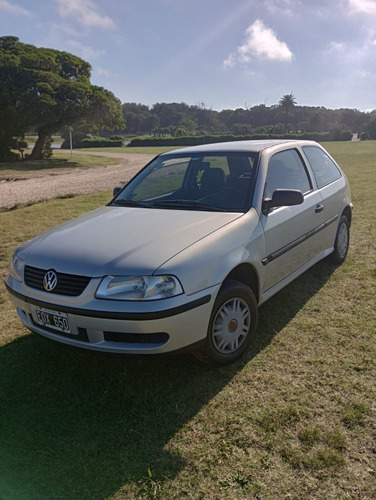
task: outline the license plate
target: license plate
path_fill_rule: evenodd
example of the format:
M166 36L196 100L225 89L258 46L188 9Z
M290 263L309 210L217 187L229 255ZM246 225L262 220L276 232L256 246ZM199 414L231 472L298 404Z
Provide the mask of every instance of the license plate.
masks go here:
M36 318L39 325L47 327L63 333L71 333L67 314L62 312L47 309L36 306L35 310Z

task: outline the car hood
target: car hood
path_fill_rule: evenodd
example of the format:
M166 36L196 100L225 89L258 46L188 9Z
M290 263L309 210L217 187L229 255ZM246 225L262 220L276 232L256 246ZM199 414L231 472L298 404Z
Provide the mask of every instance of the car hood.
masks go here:
M20 255L27 265L44 269L54 269L59 272L89 276L140 274L151 274L170 259L189 246L241 216L243 214L236 213L189 211L120 207L104 207L59 226L31 240L20 249Z

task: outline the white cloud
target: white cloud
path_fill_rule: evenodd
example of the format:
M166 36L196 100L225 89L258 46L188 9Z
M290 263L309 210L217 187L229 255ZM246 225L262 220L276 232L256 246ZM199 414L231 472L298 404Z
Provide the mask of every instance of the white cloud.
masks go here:
M266 9L272 14L292 16L296 13L296 5L290 0L265 0L264 3Z
M47 42L50 40L54 42L64 40L68 37L75 37L80 35L73 26L66 24L62 24L54 22L49 22L45 23L37 23L38 30L39 29L45 33Z
M102 15L98 12L95 3L91 0L57 0L58 6L58 11L61 17L68 18L88 27L93 27L111 29L115 27L115 23L110 17Z
M110 71L106 69L96 66L94 73L98 75L99 76L103 76L108 78L113 76L113 73Z
M292 60L293 54L290 50L285 42L279 41L273 30L265 26L261 20L256 20L253 24L248 27L246 31L246 38L244 43L237 48L236 52L231 53L228 58L224 61L223 65L225 69L231 68L238 63L248 63L254 58L288 62Z
M344 43L338 42L330 42L329 46L328 47L328 52L338 53L342 53L346 51L346 46Z
M234 54L230 54L227 59L223 62L223 65L224 69L228 69L234 67L236 64L236 55Z
M95 59L105 54L105 50L96 50L89 46L84 45L74 40L67 40L65 43L69 48L71 52L77 55L85 60L90 60Z
M376 14L376 1L374 0L347 0L349 1L349 5L352 11L354 12L358 12L368 14Z
M44 23L46 24L37 23L36 27L44 33L43 39L39 39L38 45L48 47L54 48L58 50L67 51L89 62L97 59L106 54L106 52L103 48L98 49L94 48L90 45L77 40L82 33L78 31L72 26L68 24L51 22Z
M369 59L373 60L375 51L374 47L376 46L375 31L376 30L372 29L369 32L367 37L361 42L354 43L348 42L337 42L333 41L328 44L326 51L328 55L336 57L341 57L341 61L343 62L355 64L360 64L365 60L369 65Z
M31 12L21 7L9 2L8 0L0 0L0 12L2 12L19 15L27 15L25 16L31 15Z

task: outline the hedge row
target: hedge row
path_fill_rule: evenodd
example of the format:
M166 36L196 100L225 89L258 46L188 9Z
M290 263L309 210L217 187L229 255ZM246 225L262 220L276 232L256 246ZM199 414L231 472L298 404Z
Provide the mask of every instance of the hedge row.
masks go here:
M17 149L27 149L28 147L28 143L26 140L22 139L13 138L11 144L11 148L16 150Z
M123 141L118 139L114 140L101 138L86 138L82 140L81 140L77 146L74 147L79 148L84 148L105 147L122 147L123 145Z
M170 137L162 138L158 137L148 138L138 138L132 139L128 146L129 147L163 146L193 146L207 143L208 144L212 143L233 141L252 140L277 139L298 139L313 140L319 142L323 142L333 140L333 135L328 132L326 133L314 133L292 134L274 134L270 135L266 134L242 135L243 136L229 134L225 135L186 136L178 137Z

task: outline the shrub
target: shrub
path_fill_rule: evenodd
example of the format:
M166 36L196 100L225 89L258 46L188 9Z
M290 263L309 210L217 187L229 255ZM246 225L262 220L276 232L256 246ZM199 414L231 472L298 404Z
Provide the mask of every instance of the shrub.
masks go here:
M170 137L162 138L163 137L143 138L136 138L131 140L127 147L169 146L190 146L222 142L228 142L246 140L264 140L269 138L272 139L302 139L318 141L328 141L332 139L329 133L304 133L302 134L273 134L269 136L268 134L235 135L231 134L195 136Z
M366 140L367 140L368 136L367 137L367 132L361 132L359 136L359 138L361 141Z
M369 122L367 128L367 135L369 139L376 139L376 116L373 116Z
M0 162L6 162L15 161L20 158L20 154L17 154L5 148L4 149L0 149Z
M24 149L28 148L28 143L27 141L23 139L13 138L12 141L11 148L14 149Z
M52 144L52 138L50 135L49 138L48 136L43 144L42 151L42 159L46 159L51 158L53 153L52 152L51 146Z
M352 140L352 136L353 136L352 132L349 130L342 130L340 136L340 140L343 141L348 141Z
M331 139L329 140L336 141L340 141L341 139L341 130L339 127L335 127L331 129L330 133Z
M123 136L117 135L113 135L109 137L109 140L114 141L122 141L123 143L124 138Z

